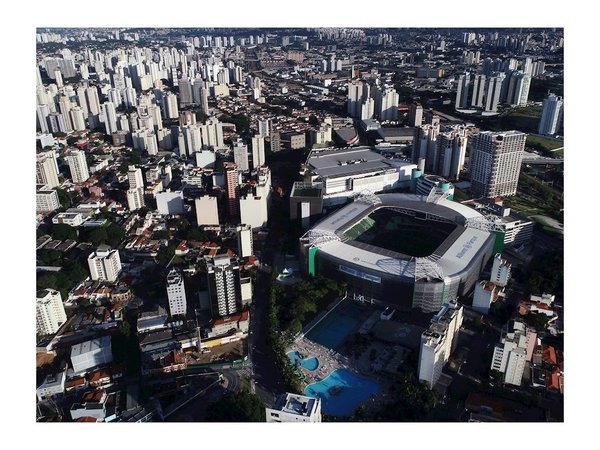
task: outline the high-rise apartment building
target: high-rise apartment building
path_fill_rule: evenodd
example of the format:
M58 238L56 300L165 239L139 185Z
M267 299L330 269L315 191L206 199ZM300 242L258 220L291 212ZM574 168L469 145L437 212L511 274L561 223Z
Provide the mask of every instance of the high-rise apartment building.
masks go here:
M70 169L72 181L75 183L81 183L86 181L90 178L85 152L82 150L71 150L67 155L67 161Z
M253 255L253 244L252 227L249 225L241 225L236 228L237 239L238 243L238 255L243 258Z
M225 180L227 199L227 211L231 219L233 219L239 216L239 173L237 167L234 163L226 162L223 165Z
M409 106L408 125L414 127L418 127L422 125L423 121L423 107L419 104L412 104Z
M129 188L127 192L127 197L128 207L131 212L142 207L145 206L144 191L144 183L141 168L137 168L134 166L129 166L127 175L128 175Z
M494 257L493 264L490 277L490 281L496 285L503 287L507 285L511 275L511 264L507 260L503 259L501 254L497 253Z
M241 310L241 287L239 271L239 265L227 255L220 255L207 262L207 272L209 292L212 313L213 317L220 317L233 315Z
M363 82L355 80L348 84L347 103L347 112L349 116L354 117L360 117L363 97Z
M37 153L36 162L36 184L43 185L49 188L54 188L60 186L60 183L58 177L58 168L55 153L54 151L50 151L46 152Z
M264 141L264 137L259 134L251 138L252 156L252 168L256 168L265 164L265 154Z
M234 161L239 170L243 172L247 172L250 168L248 154L248 146L243 144L243 140L239 139L233 148L234 157Z
M109 246L100 245L97 250L88 256L88 263L92 280L97 280L116 281L122 269L119 253L117 249L111 250Z
M60 204L58 196L56 190L52 189L48 189L46 186L42 186L38 185L38 189L36 192L36 214L51 212L56 210L60 208Z
M425 381L431 389L438 381L441 375L442 370L456 346L458 334L463 318L463 311L462 306L454 303L443 305L439 313L432 318L430 327L421 335L421 342L418 371L418 376L420 381Z
M398 116L398 110L399 98L398 94L394 88L389 86L386 86L381 95L380 101L378 102L377 113L380 121L393 120L397 120Z
M548 135L553 135L558 132L563 112L563 102L562 98L557 96L554 94L549 94L547 98L543 102L543 108L539 123L538 132L539 134Z
M102 108L104 117L104 121L106 129L106 134L111 135L118 130L117 123L117 118L115 104L111 102L107 102L102 105Z
M495 345L491 367L490 369L498 371L504 374L504 383L520 386L526 362L531 360L537 339L537 334L534 329L528 328L524 323L517 321L508 322L502 332L500 343Z
M309 422L318 423L322 421L321 412L321 399L295 394L288 393L280 395L272 408L266 408L266 422Z
M165 118L172 119L178 119L179 115L177 103L177 99L176 95L169 91L164 98L164 110Z
M455 109L464 109L468 107L468 96L470 85L471 75L467 73L459 76L458 81L457 87L457 91L455 103Z
M489 198L499 196L515 195L517 189L523 153L525 146L526 134L518 131L492 132L487 131L474 134L470 158L471 190L476 196Z
M66 321L67 319L60 292L52 289L37 290L36 299L36 333L42 335L47 335L56 333L59 329Z
M168 274L167 279L167 292L169 307L169 309L171 316L180 315L185 315L187 310L187 305L184 281L181 273L177 269L173 268Z

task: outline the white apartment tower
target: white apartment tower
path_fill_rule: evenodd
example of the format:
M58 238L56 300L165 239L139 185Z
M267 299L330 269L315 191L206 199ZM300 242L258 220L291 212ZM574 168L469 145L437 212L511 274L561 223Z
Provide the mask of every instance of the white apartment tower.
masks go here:
M418 376L420 381L425 381L432 389L440 378L443 369L456 345L457 336L463 319L463 311L462 306L455 304L445 304L437 315L432 318L431 325L422 335L419 359Z
M43 185L49 188L54 188L60 186L60 183L58 177L58 171L56 157L54 151L50 151L48 152L38 153L36 159L36 184Z
M128 171L128 176L129 188L127 192L127 197L128 207L131 212L142 207L145 206L144 191L144 185L142 173L141 168L137 168L134 166L129 166Z
M239 272L239 265L226 255L220 255L207 262L207 272L209 292L211 303L212 314L213 318L218 317L230 316L240 311L241 307L241 286Z
M119 253L117 249L111 250L109 246L101 245L97 250L88 256L88 263L92 280L116 281L122 269Z
M361 113L362 100L363 88L363 83L360 81L353 81L348 85L347 102L347 112L349 116L354 117L359 117Z
M60 292L52 289L37 290L36 299L36 333L42 335L47 335L56 333L59 329L66 321L67 319Z
M252 153L252 168L256 168L265 164L265 154L264 141L264 137L260 135L255 135L257 136L252 137L251 141Z
M538 129L538 134L549 135L553 135L557 133L563 112L563 99L551 93L543 102L543 108Z
M393 87L386 86L381 96L381 99L377 113L380 121L393 120L397 120L398 116L398 111L399 97L396 91Z
M516 131L494 132L485 131L474 135L472 145L470 160L471 182L471 189L474 194L480 197L490 198L498 196L514 195L517 189L523 153L525 146L526 134Z
M469 73L464 74L459 76L457 87L457 91L455 103L455 109L463 109L468 107L468 96L471 77Z
M502 255L498 252L494 257L493 264L490 277L490 281L496 285L503 287L507 285L510 278L511 272L511 264L506 260L502 259Z
M233 149L234 157L234 161L240 171L245 172L249 171L250 165L249 167L248 148L246 144L245 146L240 138L237 142Z
M71 173L72 181L75 183L81 183L86 181L90 178L85 152L82 150L73 150L67 154L67 160Z
M502 333L501 342L495 346L491 367L490 369L504 373L504 383L520 386L526 362L531 360L533 352L537 339L537 335L535 331L525 326L522 322L516 321L511 321L506 326Z
M180 315L185 315L187 310L187 306L185 288L183 278L180 272L176 269L172 269L167 276L167 292L169 305L169 309L171 316Z

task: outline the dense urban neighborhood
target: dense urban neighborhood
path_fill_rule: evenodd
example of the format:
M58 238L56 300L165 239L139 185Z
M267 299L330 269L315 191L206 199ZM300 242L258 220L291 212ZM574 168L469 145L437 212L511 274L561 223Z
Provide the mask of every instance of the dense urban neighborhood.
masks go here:
M36 33L36 422L564 422L564 416L564 29L558 28L120 28L37 28Z

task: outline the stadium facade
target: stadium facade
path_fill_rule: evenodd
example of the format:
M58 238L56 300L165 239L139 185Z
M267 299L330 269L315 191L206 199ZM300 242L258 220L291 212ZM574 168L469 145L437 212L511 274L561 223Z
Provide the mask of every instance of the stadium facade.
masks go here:
M301 249L307 273L314 275L320 274L346 283L349 295L375 303L390 304L405 310L415 308L425 312L437 312L443 304L469 293L491 256L502 249L502 236L488 219L474 209L447 199L445 195L433 190L428 196L411 194L375 194L364 192L357 196L354 201L331 214L317 224L300 239Z

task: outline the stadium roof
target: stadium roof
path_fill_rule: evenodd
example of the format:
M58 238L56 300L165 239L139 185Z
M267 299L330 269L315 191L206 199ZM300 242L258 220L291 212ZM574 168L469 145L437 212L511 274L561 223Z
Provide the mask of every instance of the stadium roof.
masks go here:
M396 170L399 166L413 164L408 162L404 163L395 160L390 160L370 147L355 147L357 148L315 150L311 151L307 159L306 165L314 175L320 176L321 178L349 176L362 173L390 170Z
M309 231L308 236L323 236L317 243L321 252L359 266L386 274L408 277L415 277L419 271L418 265L433 263L438 265L444 276L452 276L466 269L470 262L485 245L492 234L488 231L465 226L468 219L484 218L480 213L464 205L443 198L428 202L425 196L410 194L382 194L375 196L382 202L378 204L356 201L342 208L325 218ZM371 245L349 240L345 233L348 229L376 210L384 207L427 214L429 219L447 221L459 225L438 247L430 257L420 258L402 254Z

